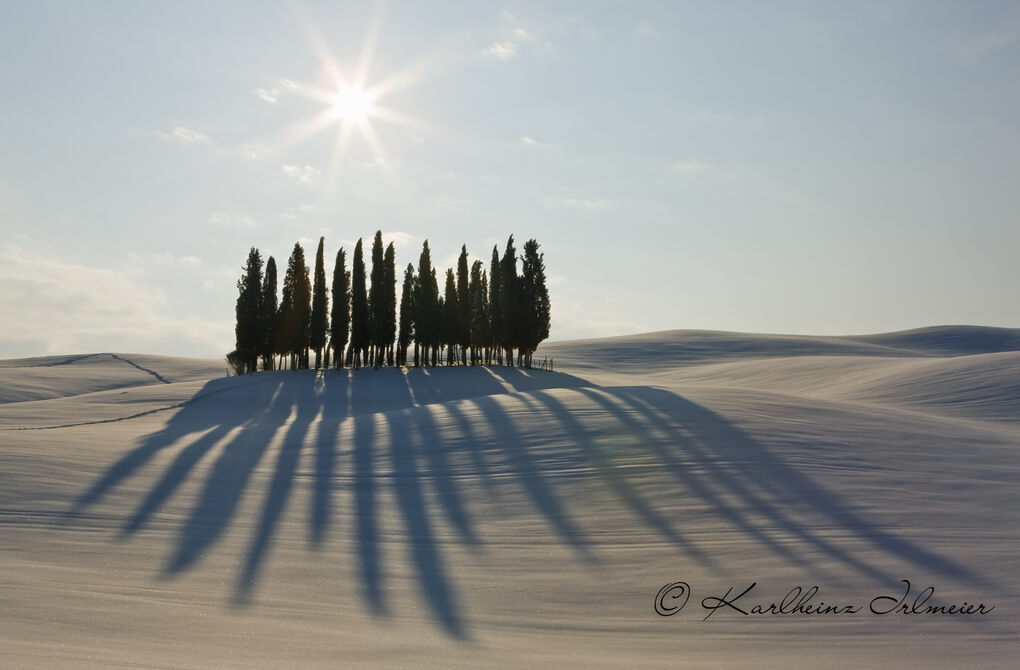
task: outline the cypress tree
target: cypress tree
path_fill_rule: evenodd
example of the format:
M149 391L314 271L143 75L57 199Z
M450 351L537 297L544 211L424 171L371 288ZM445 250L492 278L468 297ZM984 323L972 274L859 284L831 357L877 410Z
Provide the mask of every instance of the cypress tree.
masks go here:
M545 274L544 255L539 252L539 245L536 240L532 239L525 243L520 284L522 323L522 347L525 358L524 362L527 367L531 367L533 354L541 342L548 338L550 329L551 309Z
M397 327L396 318L396 308L395 248L391 241L386 248L383 263L383 303L381 332L386 359L385 363L390 366L394 365L394 359L393 350Z
M294 359L290 357L291 351L290 344L294 338L294 283L293 270L289 262L284 276L280 306L278 312L278 317L274 353L281 357L279 368L284 368L284 356L289 357L291 370L294 366Z
M501 266L497 247L494 245L490 264L489 281L489 297L490 327L489 332L491 351L490 349L488 364L492 363L493 354L495 354L497 364L502 364L502 352L501 343L504 338L503 288L501 278Z
M481 278L481 288L480 292L483 312L481 327L482 331L482 336L485 358L487 364L491 364L492 339L491 324L491 306L488 301L489 291L489 284L485 270L483 268Z
M278 318L277 285L277 269L275 260L271 255L266 262L265 273L261 289L261 299L259 323L259 355L262 359L262 366L264 370L272 370L274 358Z
M415 278L413 265L409 263L406 268L401 291L400 318L396 360L396 365L407 365L407 349L414 336L414 324L412 316L414 312L413 299L415 288Z
M351 278L350 272L346 268L346 251L341 247L337 253L333 272L332 289L333 299L330 326L330 346L332 350L334 368L338 368L342 366L349 335L350 324Z
M359 238L354 250L352 277L351 330L351 340L348 357L348 362L355 367L359 367L370 343L369 320L369 307L366 289L366 272L363 254L362 240Z
M470 274L469 287L469 298L470 308L467 326L470 333L471 362L474 366L484 359L484 350L487 345L487 334L489 322L488 305L488 288L485 279L484 263L480 260L476 260L472 265Z
M378 367L380 363L380 352L383 346L383 333L386 303L384 286L384 255L381 231L377 231L374 237L371 254L371 284L369 289L368 334L369 357L372 365Z
M245 373L254 372L257 368L257 361L261 347L259 321L261 309L261 294L263 278L262 274L263 262L258 250L252 246L243 270L242 278L238 280L237 285L239 295L236 303L235 348L236 358L240 363L241 370Z
M519 290L519 279L517 273L517 257L512 234L508 240L505 252L500 264L501 303L503 332L500 344L506 352L508 366L514 364L514 349L520 347L521 317L521 304Z
M290 368L295 369L306 366L304 356L308 343L310 312L310 284L303 250L300 243L296 243L288 262L283 285L278 334L278 349L280 353L290 356Z
M462 244L462 249L458 259L456 292L457 296L458 326L457 343L461 350L461 364L467 364L467 351L471 344L471 330L470 326L471 308L467 246Z
M291 287L290 324L287 343L288 352L292 357L292 368L304 369L308 368L308 354L311 305L311 285L303 248L300 243L296 243L288 264L287 274L285 278L285 290L289 278Z
M316 253L314 271L314 279L311 306L309 333L309 346L315 353L315 369L322 367L322 355L326 342L328 331L328 296L326 292L326 284L323 255L324 249L324 237L320 237Z
M439 293L436 271L434 266L428 276L428 294L431 298L428 307L430 316L429 321L432 327L432 331L429 337L431 343L430 352L430 364L434 366L438 365L441 345L442 329L442 298Z
M461 337L462 326L460 316L460 308L455 275L452 268L448 268L446 272L442 317L444 339L443 343L447 348L447 365L453 365L457 359L456 348Z
M415 286L416 290L412 302L414 309L413 315L416 349L420 348L421 362L435 365L438 361L439 333L440 321L438 288L434 269L432 265L428 241L424 240L417 271L418 278Z
M298 254L297 286L298 290L295 301L297 312L297 338L294 344L295 350L299 357L299 368L304 369L309 369L309 352L311 316L311 305L312 291L311 282L303 248L298 243L296 247Z

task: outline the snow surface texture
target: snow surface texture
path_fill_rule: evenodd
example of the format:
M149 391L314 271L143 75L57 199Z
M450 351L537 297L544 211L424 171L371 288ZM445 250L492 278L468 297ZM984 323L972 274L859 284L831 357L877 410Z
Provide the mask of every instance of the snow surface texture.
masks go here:
M1020 535L1020 330L946 326L885 335L833 338L680 331L544 345L536 358L553 357L556 372L473 368L262 373L225 379L222 363L118 353L0 361L0 667L331 668L360 664L399 667L561 666L566 667L1012 667L1020 651L1020 617L1016 557ZM778 602L795 586L820 587L812 603L860 606L860 614L746 616L724 607L706 621L702 599L737 594L756 582L740 606ZM900 596L905 578L913 584L909 604L928 585L936 590L927 604L985 603L988 615L870 614L875 596ZM682 580L692 587L687 606L671 617L657 616L652 604L661 586Z

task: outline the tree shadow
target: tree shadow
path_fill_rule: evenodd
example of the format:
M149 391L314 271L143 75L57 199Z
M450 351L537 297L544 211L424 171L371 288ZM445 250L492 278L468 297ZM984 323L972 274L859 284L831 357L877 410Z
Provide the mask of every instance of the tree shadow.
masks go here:
M341 524L337 497L347 495L361 597L372 616L389 617L385 545L380 532L380 510L388 503L404 531L399 537L419 590L436 626L455 639L470 639L470 626L461 607L446 553L451 545L481 555L486 542L476 523L484 505L499 506L499 491L515 491L581 564L599 564L599 543L586 531L563 487L570 480L600 483L634 521L689 560L709 569L719 568L707 540L687 532L661 488L700 504L718 521L739 531L759 549L813 574L826 576L813 557L822 553L833 563L887 584L900 579L879 567L884 557L985 586L983 578L870 522L850 502L819 484L720 415L666 390L649 387L599 387L571 374L503 368L457 367L453 368L314 371L263 373L249 378L212 381L158 430L112 464L73 504L69 517L102 503L109 493L140 473L153 470L160 452L173 453L151 487L127 516L118 537L126 541L146 528L189 479L202 478L189 512L181 522L161 574L168 579L196 568L231 528L244 495L261 495L251 538L239 560L236 581L229 600L234 607L250 606L267 571L274 543L295 491L307 487L307 545L318 552ZM804 514L850 534L852 542L837 542L803 525ZM266 473L264 490L255 491L256 473ZM307 478L301 471L302 461L311 465Z

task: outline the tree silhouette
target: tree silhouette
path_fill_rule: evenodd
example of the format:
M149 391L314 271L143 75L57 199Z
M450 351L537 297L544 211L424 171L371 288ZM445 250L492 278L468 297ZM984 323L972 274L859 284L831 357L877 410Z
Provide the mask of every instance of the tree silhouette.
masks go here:
M386 301L384 295L384 256L382 236L381 231L377 231L374 237L371 254L371 284L369 290L369 323L368 330L369 360L366 360L366 366L369 362L376 367L380 366L381 352L383 345L383 325L385 321Z
M469 327L471 347L471 362L474 366L488 359L489 337L489 329L488 288L484 263L480 260L476 260L472 265L470 274L469 287Z
M399 331L397 349L397 365L406 365L408 361L407 356L408 347L414 337L414 324L413 319L414 307L413 302L415 290L415 278L413 265L409 263L406 268L401 292ZM417 365L417 353L414 361Z
M238 296L236 304L235 347L235 359L239 361L241 370L245 373L254 372L257 368L258 355L261 349L260 343L259 320L261 309L262 273L263 263L260 252L252 246L243 270L242 278L237 281Z
M385 365L394 365L394 354L393 350L397 327L396 318L396 300L395 251L394 245L391 241L386 248L383 261L383 306L380 329L381 337L385 355Z
M369 305L366 290L366 279L362 240L359 238L354 250L352 277L351 340L348 356L348 364L358 368L362 364L362 357L367 354L367 350L370 343Z
M428 240L425 240L419 259L417 274L416 290L413 299L414 310L413 315L415 326L414 332L416 355L416 364L429 364L436 365L438 361L439 334L440 320L438 288L434 269L432 265Z
M350 312L351 292L351 274L346 268L346 251L341 247L337 253L333 272L332 289L333 299L330 324L330 346L332 350L334 368L338 368L343 365L345 352L349 336L351 316Z
M460 347L460 354L461 364L467 364L467 352L471 344L471 307L469 281L468 256L466 245L462 245L461 253L458 258L456 292L458 331L456 344Z
M492 364L493 360L492 356L494 352L496 364L502 364L502 343L504 339L504 325L503 288L501 278L502 270L497 247L494 245L490 264L489 281L490 335L492 350L487 364Z
M347 270L347 254L343 248L338 249L332 277L332 311L326 285L324 261L324 237L320 237L311 279L301 244L296 242L284 275L281 298L277 304L277 264L270 256L263 276L261 253L252 246L237 287L235 349L227 358L239 373L255 372L260 364L265 371L284 366L285 355L291 369L308 369L312 350L317 368L370 365L377 367L409 364L408 346L414 344L413 365L437 365L444 354L447 365L532 365L534 353L550 332L551 311L543 254L536 239L528 240L519 258L511 234L502 255L494 245L488 271L482 260L471 261L463 244L455 268L446 269L441 294L428 240L424 240L417 267L410 263L406 267L398 306L396 291L395 247L392 241L384 246L381 230L373 238L371 279L368 283L362 238L355 245L351 272ZM518 257L523 263L518 274Z
M278 318L277 283L277 269L275 260L271 255L266 262L265 272L261 289L261 299L258 326L259 335L258 342L258 354L262 359L262 366L264 370L272 370L274 359Z
M545 274L544 255L539 252L539 243L532 239L525 243L520 284L520 316L522 339L520 344L524 355L524 365L529 368L532 364L532 357L539 344L549 336L551 309Z
M284 281L280 311L280 327L278 333L278 347L284 354L290 356L290 369L300 369L307 368L308 358L307 353L309 334L311 288L303 249L300 243L296 243L289 259Z
M315 369L322 367L322 355L328 332L328 296L326 292L326 284L323 258L324 246L324 237L320 237L315 259L313 288L311 305L309 335L309 346L315 353Z
M499 343L506 353L506 365L514 365L514 349L519 347L521 338L520 299L519 279L517 273L517 257L512 234L508 240L504 254L500 264L501 306L503 327Z
M446 272L442 313L442 329L443 343L446 347L447 365L453 365L458 358L456 349L461 337L462 329L460 315L460 306L458 298L455 275L453 269L449 268Z

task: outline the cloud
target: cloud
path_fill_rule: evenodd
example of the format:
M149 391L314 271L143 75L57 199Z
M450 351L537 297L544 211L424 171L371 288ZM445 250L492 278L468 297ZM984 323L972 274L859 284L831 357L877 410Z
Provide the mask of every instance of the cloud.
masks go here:
M494 43L483 51L487 55L502 60L508 60L514 58L518 55L517 45L509 41L503 41Z
M467 209L473 204L471 200L454 196L447 193L438 193L433 200L433 205L436 209L446 211L462 211Z
M726 177L731 175L719 167L711 163L701 161L695 158L687 158L673 163L670 168L674 173L685 176L701 176Z
M87 266L47 256L34 248L5 244L0 247L0 281L6 288L0 299L0 356L23 356L62 353L83 353L109 351L142 351L167 354L199 351L209 356L218 356L232 346L232 324L230 318L213 321L185 313L173 313L163 291L141 282L137 272Z
M589 23L586 20L576 16L567 16L560 19L556 25L557 31L569 37L576 37L590 40L599 37L598 31Z
M383 230L382 234L384 246L392 242L399 253L404 251L413 250L416 245L415 243L418 238L414 235L401 231L387 231ZM347 250L349 254L353 252L357 239L344 238L339 241L339 246L343 246ZM370 252L374 237L374 231L372 233L361 237L363 244L363 248L366 254ZM416 263L418 256L417 252L413 256Z
M299 83L289 79L285 78L281 80L281 85L286 88L292 90L297 90L301 88L301 86Z
M640 304L639 297L627 290L611 287L594 287L587 283L562 275L552 275L547 278L552 306L552 329L550 335L552 340L593 338L645 332L656 330L652 323L641 320L641 315L635 305Z
M533 33L519 24L517 17L505 11L500 14L500 27L497 31L501 38L482 51L483 55L501 60L509 60L519 56L521 44L533 42L537 39Z
M635 35L642 37L649 37L656 34L655 26L649 20L639 20L635 26L634 31Z
M318 179L322 172L315 167L308 165L300 166L281 164L281 170L288 176L292 178L299 184L310 184Z
M602 210L606 208L610 205L610 201L603 199L578 199L547 196L541 200L546 207L566 209L578 209L592 212Z
M271 153L271 149L266 145L259 143L243 143L240 148L242 154L251 159L256 159Z
M240 213L212 212L207 221L211 224L233 230L246 229L256 226L255 221L247 215Z
M1009 48L1020 40L1020 23L1015 22L1001 24L994 29L973 37L958 45L956 50L965 60L973 62L981 60L998 51Z
M208 135L200 131L181 126L175 126L168 132L160 132L160 136L164 139L170 141L182 141L188 143L210 143L211 139Z
M525 146L532 147L537 149L551 147L552 144L545 142L540 141L530 136L521 136L519 139L521 143Z
M313 205L302 202L300 202L293 208L285 212L281 215L283 219L292 220L297 219L307 213L318 209Z
M169 252L140 254L135 252L129 252L127 257L141 269L151 265L169 265L180 264L192 266L196 266L201 265L201 259L195 256L176 256Z
M252 91L256 96L264 101L275 105L278 101L280 93L279 89L256 88Z

